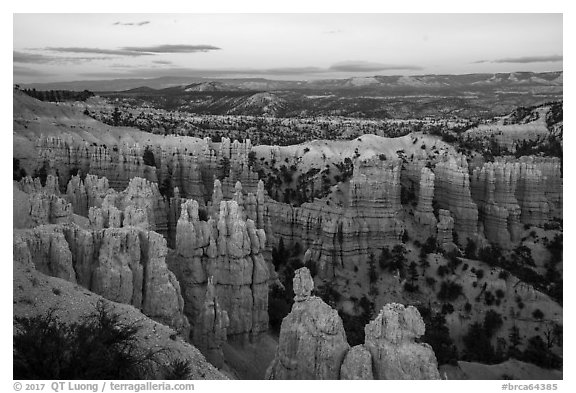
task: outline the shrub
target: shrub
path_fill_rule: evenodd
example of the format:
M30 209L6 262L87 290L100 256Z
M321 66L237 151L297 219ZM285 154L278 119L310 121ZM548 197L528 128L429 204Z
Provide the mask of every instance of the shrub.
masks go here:
M426 279L425 280L427 285L431 287L434 287L436 283L436 279L432 277L426 277Z
M151 166L155 166L155 158L153 152L147 147L146 147L143 154L143 159L144 165Z
M444 277L446 275L450 273L450 269L445 265L439 265L437 269L437 273L440 277Z
M464 253L466 258L471 259L476 259L476 245L474 241L472 239L468 238Z
M454 308L452 304L446 303L445 302L442 306L441 313L445 315L447 314L451 314L454 312Z
M425 242L422 246L421 252L420 256L425 256L431 253L435 253L437 249L437 245L436 238L432 236L431 236L427 238Z
M425 323L425 333L420 339L421 342L428 343L434 351L439 365L446 364L456 365L458 358L458 352L450 336L444 315L440 313L433 313L428 307L417 307Z
M544 314L540 309L536 309L532 314L532 316L536 319L540 320L544 318Z
M562 364L562 359L557 355L553 353L540 336L534 336L529 339L526 348L522 355L522 359L521 360L535 364L541 367L550 369L551 368L559 369Z
M129 324L121 321L119 315L112 312L104 301L99 301L96 305L95 311L83 318L79 322L63 323L56 315L56 309L49 310L46 314L32 317L15 318L15 334L13 338L13 374L15 379L82 379L86 380L113 379L149 379L154 373L154 366L161 365L158 355L166 350L160 349L155 350L149 349L144 351L136 346L137 336L140 326L136 323ZM172 363L164 366L164 377L176 374L180 377L185 370L184 363Z
M494 302L496 300L494 296L491 291L486 291L484 294L484 300L486 305L491 306Z
M443 281L440 290L437 297L441 300L452 301L456 300L462 293L462 287L461 285L451 281Z
M285 289L277 285L275 285L270 288L268 298L268 310L270 327L272 331L278 334L280 330L281 323L284 317L290 312L293 300L292 294L287 292Z
M468 361L476 361L484 363L492 363L495 359L495 352L490 340L490 338L487 334L482 324L476 322L470 326L468 332L464 335L463 340L465 347L464 355L463 358Z
M502 326L503 322L502 318L500 314L493 310L488 310L485 315L483 326L488 336L492 337L495 332Z
M20 167L20 163L19 159L13 158L13 180L18 181L27 176L27 175L26 171L22 168Z

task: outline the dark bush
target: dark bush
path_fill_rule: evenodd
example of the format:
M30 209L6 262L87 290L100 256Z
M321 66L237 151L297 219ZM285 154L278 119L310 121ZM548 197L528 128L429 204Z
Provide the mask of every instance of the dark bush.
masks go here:
M451 314L454 312L454 308L452 304L448 303L444 303L442 306L441 311L441 313L445 315L447 314Z
M143 154L143 159L144 165L151 166L156 166L155 159L153 152L147 147L146 147Z
M451 281L443 281L438 295L439 300L453 301L457 299L462 293L462 287L461 285Z
M502 318L500 314L493 310L488 310L485 315L483 326L488 336L488 337L492 337L495 332L502 326L503 322Z
M417 307L425 323L425 333L420 339L421 342L425 342L432 346L439 365L446 364L456 365L458 358L458 352L450 336L450 332L446 324L445 316L440 313L433 313L428 307Z
M534 336L529 339L526 348L522 355L522 359L521 360L532 363L545 368L552 369L550 368L558 369L562 366L562 359L557 355L553 353L540 336Z
M532 316L536 319L540 320L544 318L544 314L540 309L536 309L532 314Z
M139 325L135 323L128 324L121 321L120 316L112 312L104 301L99 301L94 312L84 317L79 322L63 323L56 315L56 310L52 309L43 315L33 317L15 318L15 334L13 338L13 375L15 379L81 379L90 380L113 379L150 379L154 372L161 363L158 355L165 352L161 349L143 351L136 347ZM180 377L185 369L182 364L171 363L160 368L166 377L176 373Z
M482 269L477 269L475 272L476 278L477 276L478 280L481 280L484 276L484 270Z
M476 322L470 326L468 332L464 335L463 340L465 347L463 358L468 361L476 361L489 364L494 362L496 359L495 352L490 339L481 323Z

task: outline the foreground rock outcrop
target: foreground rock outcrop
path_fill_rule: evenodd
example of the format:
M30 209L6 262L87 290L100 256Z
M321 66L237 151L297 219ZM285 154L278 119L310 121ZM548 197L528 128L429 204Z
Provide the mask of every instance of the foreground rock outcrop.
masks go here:
M436 357L430 345L414 342L425 333L425 325L417 309L411 306L407 307L394 303L385 305L379 315L365 327L365 343L352 348L348 345L342 322L337 312L317 297L311 295L314 285L308 268L300 268L295 273L293 283L295 302L290 313L282 322L277 353L266 374L266 379L440 379Z
M384 306L377 318L368 324L365 328L365 347L372 355L374 375L375 379L440 379L436 357L432 349L428 344L417 343L414 341L425 333L425 325L417 309L411 306L405 307L400 304L391 303Z
M294 283L295 302L290 313L282 322L278 347L275 359L269 367L266 374L266 379L340 379L340 368L345 355L349 348L341 319L336 311L322 301L319 297L311 296L313 281L307 268L301 268L295 272Z
M42 273L76 283L110 300L132 305L151 318L172 327L187 337L189 333L189 324L183 313L184 304L180 291L180 286L173 273L168 270L165 260L167 252L166 241L161 235L133 227L117 228L89 231L72 224L38 226L30 230L15 231L13 241L14 259L24 264L33 266Z
M119 315L122 322L137 327L135 348L143 354L150 350L163 349L156 355L156 361L150 363L148 379L165 379L165 367L174 362L187 362L190 366L190 372L186 377L193 380L206 379L228 379L205 359L198 349L176 335L174 329L151 319L133 306L110 301L74 283L59 278L46 275L39 271L27 260L14 258L13 263L13 306L12 310L14 319L40 316L44 316L51 311L63 323L76 323L95 311L98 302L104 301L110 312Z

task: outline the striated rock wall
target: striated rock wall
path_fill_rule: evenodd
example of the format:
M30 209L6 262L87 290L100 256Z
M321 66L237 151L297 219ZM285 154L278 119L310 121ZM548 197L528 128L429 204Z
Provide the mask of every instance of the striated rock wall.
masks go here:
M447 249L453 244L454 237L453 233L454 229L454 220L451 215L449 211L444 209L439 209L439 217L437 225L437 234L436 236L437 242L442 248Z
M478 209L471 196L469 175L467 163L465 157L461 156L448 156L445 160L437 163L435 167L434 199L440 208L449 211L454 219L454 229L458 234L460 244L465 244L467 238L475 239L478 232Z
M54 224L71 222L73 210L71 205L65 199L61 197L58 184L58 178L48 174L45 185L46 186L42 186L39 178L24 177L19 183L14 183L20 192L17 197L27 205L27 211L20 211L19 214L27 216L17 218L28 223L26 226L32 227L47 224Z
M57 172L63 179L68 180L72 170L79 170L83 173L89 173L101 177L107 177L112 188L120 190L125 188L132 177L141 177L153 181L157 181L156 168L144 164L143 158L144 148L138 145L131 145L109 146L75 142L58 137L40 137L36 145L38 153L38 167L45 165L48 171Z
M53 194L37 193L29 194L30 214L32 225L34 226L46 224L54 224L70 222L72 211L71 205L61 198Z
M179 284L173 274L168 269L165 261L167 252L166 241L157 233L136 228L111 228L89 231L72 224L39 226L31 230L14 232L14 259L28 264L32 264L42 273L77 283L110 300L132 305L151 318L168 325L187 336L189 332L189 324L183 313L184 306Z
M71 178L72 171L107 177L111 188L119 191L127 187L131 178L138 177L157 183L166 190L171 190L178 186L181 196L196 199L202 206L212 193L213 178L219 177L226 178L224 182L224 195L229 199L237 181L241 181L248 192L256 193L258 177L248 166L248 155L252 148L250 140L232 142L227 138L223 138L221 143L214 143L208 138L201 140L192 140L189 145L175 146L168 144L164 146L141 146L137 144L101 145L84 143L57 137L40 137L36 144L38 155L37 167L45 166L50 173L58 173L66 181ZM154 159L153 166L144 165L144 152ZM222 172L222 160L227 160L229 169L226 173Z
M170 211L164 197L160 194L157 184L138 177L131 179L126 189L120 192L113 189L107 188L108 184L107 178L98 178L92 175L88 175L83 183L77 176L72 178L67 187L67 194L75 207L75 211L86 211L92 227L98 229L110 227L137 226L143 229L153 230L167 237L169 229L168 215Z
M520 221L521 210L515 195L516 186L520 172L519 164L499 162L487 163L481 168L474 169L471 179L471 186L472 196L478 205L480 218L486 238L491 242L507 248L519 239L520 232L522 229Z
M546 197L546 179L539 167L533 160L527 158L520 161L520 172L516 192L517 199L521 208L521 213L520 220L524 223L535 225L541 225L548 221L551 217L551 211L550 206Z
M342 204L330 203L326 200L318 200L312 203L306 203L299 207L294 207L268 199L264 213L264 224L269 238L283 239L286 244L297 242L311 251L310 259L317 264L321 277L332 277L338 269L353 269L354 265L366 260L371 250L380 248L398 242L404 232L404 225L400 217L401 208L400 199L400 161L383 161L375 158L359 161L355 165L354 174L349 183L342 185L336 192L342 196Z
M185 302L185 311L194 329L201 319L206 299L208 278L212 276L217 300L229 317L228 337L245 341L251 338L255 338L268 329L268 285L269 273L267 264L262 254L266 240L264 230L257 228L252 220L243 218L241 210L236 201L221 201L218 214L213 217L204 217L207 221L200 220L197 201L188 200L181 205L181 214L177 224L176 235L176 256L170 267L176 274L181 284Z
M424 166L421 170L418 197L418 202L414 214L415 221L419 224L425 233L424 240L435 233L436 231L437 220L434 214L432 203L434 195L434 188L435 174L428 168Z
M472 171L471 182L472 197L478 205L480 219L483 231L488 240L505 248L513 246L520 238L523 224L542 225L556 217L561 217L562 209L562 188L561 165L560 160L556 158L546 158L524 157L518 159L510 157L501 157L492 162L484 163L481 167L477 167Z
M195 322L195 327L192 333L192 340L200 351L204 354L210 363L219 368L223 367L224 361L224 356L222 347L227 338L227 329L230 323L227 312L221 307L217 299L216 292L212 277L211 276L208 280L206 293L203 306L198 318Z

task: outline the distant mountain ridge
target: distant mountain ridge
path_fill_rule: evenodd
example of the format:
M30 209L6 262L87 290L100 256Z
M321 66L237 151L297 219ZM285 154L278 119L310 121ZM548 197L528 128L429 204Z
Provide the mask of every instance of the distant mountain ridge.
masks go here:
M395 89L406 88L429 89L447 89L476 88L502 86L543 86L558 87L563 85L563 71L537 73L533 72L487 73L453 75L446 75L384 76L354 77L342 79L325 79L306 81L296 81L270 80L262 78L208 78L171 76L147 79L143 78L103 80L93 80L60 82L19 84L23 88L34 88L40 90L88 90L96 92L117 92L140 88L148 88L158 90L178 86L184 86L192 91L226 91L249 90L269 91L274 90L325 89Z

